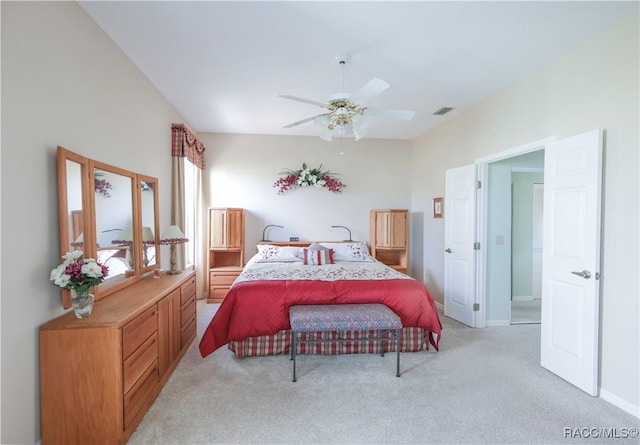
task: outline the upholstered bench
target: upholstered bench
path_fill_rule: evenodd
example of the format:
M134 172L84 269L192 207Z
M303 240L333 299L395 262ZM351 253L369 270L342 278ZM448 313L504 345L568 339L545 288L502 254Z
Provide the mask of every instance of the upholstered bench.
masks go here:
M297 305L290 308L289 312L291 331L291 358L293 362L293 376L292 381L296 383L296 357L298 344L312 344L316 343L354 341L354 339L303 339L302 334L316 332L338 332L359 330L366 331L377 331L377 335L362 340L395 341L397 354L396 367L396 376L400 378L400 356L399 333L402 328L401 318L384 304L342 304L340 305ZM384 348L382 353L384 357Z

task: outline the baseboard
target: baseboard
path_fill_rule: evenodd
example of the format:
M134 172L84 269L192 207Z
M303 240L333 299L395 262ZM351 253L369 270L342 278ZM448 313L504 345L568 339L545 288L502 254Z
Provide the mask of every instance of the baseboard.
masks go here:
M486 325L487 327L504 326L510 326L511 324L509 320L486 320Z
M535 297L531 296L513 296L511 297L512 301L533 301Z
M640 419L640 407L636 406L629 402L605 390L600 389L600 398L630 414L635 417Z

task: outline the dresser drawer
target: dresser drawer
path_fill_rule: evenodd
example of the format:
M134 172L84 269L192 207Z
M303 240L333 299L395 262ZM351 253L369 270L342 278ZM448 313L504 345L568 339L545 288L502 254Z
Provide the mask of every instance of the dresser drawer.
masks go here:
M156 332L151 337L144 342L142 346L129 356L123 365L124 387L124 391L126 394L144 373L158 358L158 337Z
M159 380L158 363L159 362L155 361L132 388L129 392L125 394L124 403L124 411L125 429L128 428L131 422L139 411L145 406L145 402L149 401L153 397Z
M181 332L181 347L184 348L196 335L196 318L194 313L192 318L182 327Z
M158 325L157 316L157 309L155 305L141 314L123 328L122 334L123 350L123 359L125 359L139 347L155 332L157 332Z
M193 297L195 299L196 291L196 287L195 276L190 278L187 282L181 285L181 304L183 305Z
M188 322L195 316L196 311L195 300L195 296L181 307L181 326L184 326Z

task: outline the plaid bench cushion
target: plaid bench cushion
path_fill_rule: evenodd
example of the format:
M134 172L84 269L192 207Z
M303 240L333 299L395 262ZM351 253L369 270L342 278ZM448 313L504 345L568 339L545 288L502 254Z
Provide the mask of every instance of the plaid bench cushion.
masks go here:
M402 329L402 323L400 317L383 304L343 304L339 305L302 305L292 306L289 312L291 329L294 333L360 330L385 330Z

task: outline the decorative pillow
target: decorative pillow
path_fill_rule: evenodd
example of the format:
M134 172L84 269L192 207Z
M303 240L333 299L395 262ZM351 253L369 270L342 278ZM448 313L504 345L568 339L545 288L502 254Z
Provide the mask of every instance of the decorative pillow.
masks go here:
M286 246L264 245L257 245L258 251L258 257L257 262L299 262L303 260L298 255L300 248L296 247Z
M334 256L333 254L334 261L368 262L372 262L374 261L369 252L368 244L365 242L346 242L344 243L321 243L321 245L334 250Z
M305 265L315 265L334 264L333 249L325 248L327 249L317 249L303 248L303 260Z

